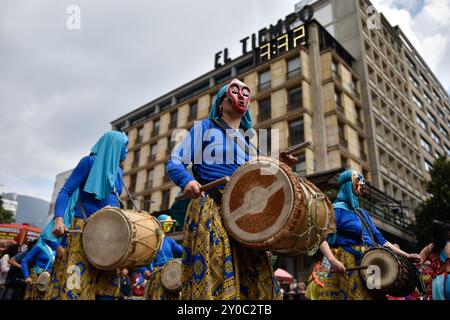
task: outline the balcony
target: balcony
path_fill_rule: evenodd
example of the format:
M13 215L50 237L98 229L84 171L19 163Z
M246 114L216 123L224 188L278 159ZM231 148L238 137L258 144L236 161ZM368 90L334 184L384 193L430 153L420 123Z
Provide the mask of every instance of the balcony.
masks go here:
M148 180L150 181L147 181L145 186L146 190L151 190L153 187L153 180Z
M301 102L294 102L287 104L287 111L289 112L294 111L298 111L301 107Z
M340 74L336 71L332 71L332 75L333 79L339 82L342 82L342 78Z
M344 108L340 102L336 102L336 110L343 115L345 115L345 111Z
M138 136L136 139L134 144L136 145L142 143L143 141L142 137Z
M148 162L150 163L154 161L156 161L156 154L152 154L154 155L150 155L148 158Z
M288 145L290 146L294 146L299 144L303 142L304 140L304 138L299 136L293 136L295 137L290 136L288 139Z
M358 127L362 129L364 129L364 123L360 120L357 119L356 122Z
M176 128L177 127L177 123L175 122L170 122L169 125L169 130L172 129Z
M344 138L346 137L339 136L339 144L345 148L348 148L348 143L346 139Z
M258 114L258 122L261 122L271 119L271 114L269 113L260 113L262 114Z
M287 72L286 75L286 80L289 80L301 75L301 68L298 68Z
M163 183L167 183L171 182L171 177L170 179L169 174L168 176L167 174L163 176Z
M197 116L197 114L189 114L188 118L188 122L196 120Z
M151 132L151 136L152 138L158 136L159 134L159 130L154 130Z
M270 80L263 83L260 83L258 86L258 90L259 92L264 91L270 88L271 88L271 82Z
M137 168L139 165L139 161L133 161L131 165L132 168Z

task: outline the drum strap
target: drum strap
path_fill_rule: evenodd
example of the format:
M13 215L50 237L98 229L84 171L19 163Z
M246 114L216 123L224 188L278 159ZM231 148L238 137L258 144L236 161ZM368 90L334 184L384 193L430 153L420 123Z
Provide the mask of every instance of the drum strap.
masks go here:
M119 177L122 183L123 187L124 187L129 198L132 203L132 204L135 209L135 210L139 210L136 205L132 196L123 180L122 176L120 174ZM118 195L117 192L116 195Z
M363 245L364 243L364 229L368 229L367 230L371 239L373 243L373 246L377 246L377 241L376 243L375 238L366 220L361 212L358 209L354 211L360 219L362 223L361 234L361 238Z
M83 203L81 198L81 194L79 198L80 209L82 214L85 221L87 221L87 217L86 213L84 209Z

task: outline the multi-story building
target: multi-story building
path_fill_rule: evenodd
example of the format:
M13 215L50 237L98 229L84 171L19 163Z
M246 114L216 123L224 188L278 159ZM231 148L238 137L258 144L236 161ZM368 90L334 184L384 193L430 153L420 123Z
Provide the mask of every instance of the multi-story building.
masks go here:
M48 221L53 217L55 204L57 197L61 189L71 174L73 170L74 169L72 169L61 173L57 174L55 180L54 187L53 191L49 208L49 212L47 217L47 221Z
M244 81L251 89L251 109L256 129L269 129L269 141L278 137L280 150L307 140L313 142L299 157L299 162L294 169L300 176L307 176L323 190L336 188L336 176L343 167L362 171L370 185L368 198L364 200L372 215L375 223L391 241L407 246L415 239L408 226L413 215L412 210L427 196L420 182L427 178L427 170L437 154L449 153L450 109L448 95L398 27L392 27L382 15L377 30L368 25L369 2L364 0L325 0L310 3L315 11L314 20L302 24L294 12L273 26L261 30L251 38L261 40L249 53L244 49L240 57L217 64L215 69L111 122L113 129L125 131L129 137L129 153L124 167L125 181L141 208L147 211L167 210L180 190L170 180L165 172L165 163L173 147L172 134L176 128L190 129L196 120L206 118L219 88L234 77ZM287 268L300 275L299 270L304 270L308 260L302 257L283 262ZM325 191L332 197L334 192ZM304 3L299 3L300 10Z
M0 184L0 196L2 199L3 204L2 205L3 209L10 211L13 215L14 220L15 220L18 207L18 202L17 197L18 199L18 194L16 193L4 193L3 190L4 186Z

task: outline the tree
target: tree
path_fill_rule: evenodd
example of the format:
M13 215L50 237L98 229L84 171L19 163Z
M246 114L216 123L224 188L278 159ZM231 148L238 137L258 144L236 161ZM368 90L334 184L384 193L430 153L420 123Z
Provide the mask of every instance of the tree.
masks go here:
M1 195L0 198L0 223L11 223L15 222L13 213L11 211L3 209L3 203Z
M416 210L416 216L415 231L419 246L422 247L429 243L432 237L431 231L433 220L439 220L450 224L450 161L445 157L440 157L434 162L430 171L431 180L424 183L427 192L429 193L430 197L419 205L419 206Z

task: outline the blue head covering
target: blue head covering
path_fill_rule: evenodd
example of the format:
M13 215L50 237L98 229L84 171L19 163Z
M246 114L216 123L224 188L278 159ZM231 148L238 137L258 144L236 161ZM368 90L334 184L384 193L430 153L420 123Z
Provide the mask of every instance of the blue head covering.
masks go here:
M340 208L348 210L358 210L360 206L359 207L359 202L353 191L353 187L352 178L353 170L347 170L340 174L338 181L339 188L337 198L333 204L334 208Z
M96 194L96 199L100 200L105 199L113 187L118 173L120 161L125 159L127 151L126 146L128 142L128 138L125 133L116 131L109 131L103 135L91 150L91 154L95 155L96 157L90 172L84 188L85 192Z
M225 97L229 86L229 84L227 84L220 88L220 89L217 94L216 98L211 109L210 113L208 117L210 119L220 119L220 111L219 113L220 108L219 108ZM252 118L250 110L250 103L249 106L247 110L243 116L240 123L240 128L244 130L245 131L251 129L252 129Z

